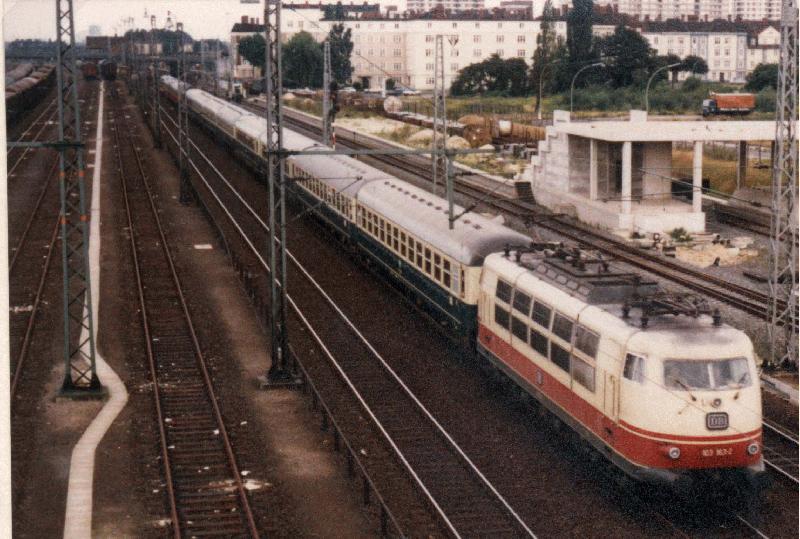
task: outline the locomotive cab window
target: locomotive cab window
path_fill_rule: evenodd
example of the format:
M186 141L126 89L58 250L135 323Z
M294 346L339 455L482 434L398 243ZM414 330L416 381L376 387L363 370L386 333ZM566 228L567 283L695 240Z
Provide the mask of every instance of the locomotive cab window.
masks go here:
M711 360L664 360L664 382L667 388L679 390L706 389L713 390L736 389L750 386L751 380L747 358L740 357L731 359Z
M579 324L576 326L574 344L576 348L591 358L596 358L599 341L598 335L592 332L583 326Z
M645 378L644 373L644 358L632 354L628 354L627 353L623 371L623 377L630 380L640 383L643 383Z

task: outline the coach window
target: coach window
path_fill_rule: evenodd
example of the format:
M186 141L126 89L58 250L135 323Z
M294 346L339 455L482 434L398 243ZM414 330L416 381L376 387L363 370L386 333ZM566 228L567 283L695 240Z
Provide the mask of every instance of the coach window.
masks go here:
M513 301L513 308L523 314L527 317L530 312L531 297L528 295L518 290L516 290L514 294Z
M418 241L416 241L416 264L420 270L423 268L423 255L422 244Z
M451 284L451 265L449 260L445 259L443 262L443 283L446 288L450 288Z
M520 319L515 316L512 316L511 327L513 335L526 343L528 342L528 330L527 326L524 321Z
M399 231L397 227L393 225L393 246L396 251L399 251Z
M498 279L496 287L496 297L506 303L511 303L512 288L511 285L502 280Z
M532 328L530 330L530 343L533 349L547 359L548 355L548 338L543 334L536 330Z
M495 307L495 323L507 330L509 323L509 313L507 310L496 304Z
M430 276L431 272L431 249L426 247L424 252L425 254L425 264L424 269L425 273L429 274Z
M407 255L406 240L406 236L404 232L400 232L400 250L401 256L405 258Z
M386 239L385 234L385 221L381 218L379 218L379 233L380 241L384 243L385 243Z
M573 322L568 318L561 314L556 312L553 323L553 333L568 343L570 343L572 338Z
M552 309L539 301L535 301L531 317L535 323L544 328L549 330L550 326Z
M597 352L599 340L598 335L592 332L583 326L579 324L576 327L574 343L576 348L591 358L595 359Z
M441 281L441 257L438 253L434 253L434 279L437 281Z

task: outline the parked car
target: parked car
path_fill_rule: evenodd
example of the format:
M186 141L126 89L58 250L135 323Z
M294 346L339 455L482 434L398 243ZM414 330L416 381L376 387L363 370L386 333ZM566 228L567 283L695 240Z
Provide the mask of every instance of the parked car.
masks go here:
M402 95L405 96L417 96L421 95L421 92L415 89L410 88L406 88L402 90Z

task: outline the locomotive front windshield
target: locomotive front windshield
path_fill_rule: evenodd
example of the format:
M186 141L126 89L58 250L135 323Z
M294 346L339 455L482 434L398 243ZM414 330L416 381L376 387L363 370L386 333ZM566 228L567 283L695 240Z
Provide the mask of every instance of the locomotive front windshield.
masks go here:
M664 380L667 388L679 390L689 390L702 389L713 390L738 389L751 385L751 380L747 358L740 357L731 359L711 360L664 360Z

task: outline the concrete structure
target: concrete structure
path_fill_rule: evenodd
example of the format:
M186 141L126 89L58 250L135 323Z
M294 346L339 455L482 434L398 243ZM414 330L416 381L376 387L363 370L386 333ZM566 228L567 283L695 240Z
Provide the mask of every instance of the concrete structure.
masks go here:
M748 141L775 140L774 121L648 121L644 111L631 111L630 121L571 122L569 112L555 111L554 125L547 128L545 140L540 142L538 154L532 158L530 171L533 193L539 203L554 210L574 213L582 221L627 235L634 231L642 233L665 232L681 227L690 232L705 232L705 216L702 210L702 177L703 143L713 141L738 141L742 146ZM683 174L672 169L672 147L675 142L693 143L693 169ZM680 179L691 183L691 202L672 196L672 182Z
M600 0L595 4L611 6L618 12L637 17L642 20L665 20L673 18L687 20L705 21L717 19L736 19L758 21L766 19L771 20L776 20L780 18L781 8L781 0Z

